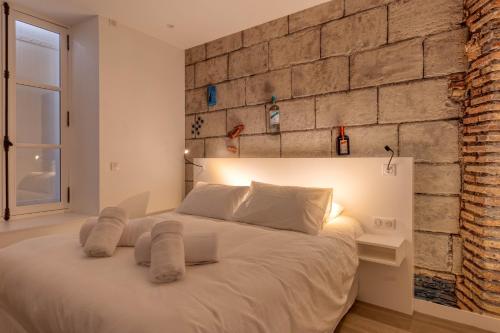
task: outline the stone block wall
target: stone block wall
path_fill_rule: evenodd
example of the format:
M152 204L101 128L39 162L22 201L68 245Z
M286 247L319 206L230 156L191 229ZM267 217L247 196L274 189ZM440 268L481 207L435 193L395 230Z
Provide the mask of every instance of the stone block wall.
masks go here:
M469 33L464 24L463 0L333 0L323 4L186 50L186 145L192 157L336 157L334 142L340 126L344 125L351 140L351 156L388 156L383 146L390 145L398 156L413 156L415 160L415 232L416 296L456 307L456 284L462 273L462 245L459 220L462 166L461 149L464 77L468 65L464 50ZM269 134L266 115L272 95L276 95L281 111L281 134ZM225 133L241 122L246 126L240 138L233 143L239 148L237 154L227 151ZM206 101L208 84L217 85L218 104L210 108ZM199 116L205 120L199 134L191 135L191 124ZM191 167L186 167L186 186L188 190L192 187Z

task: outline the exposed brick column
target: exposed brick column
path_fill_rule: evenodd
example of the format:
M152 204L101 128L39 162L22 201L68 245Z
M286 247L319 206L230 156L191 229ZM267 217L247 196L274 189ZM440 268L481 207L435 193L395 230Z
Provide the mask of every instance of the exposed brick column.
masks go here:
M461 215L461 235L463 239L463 279L458 280L457 287L458 305L462 308L482 313L500 316L500 102L500 0L464 0L467 22L471 34L466 49L469 62L469 69L466 77L467 93L466 108L463 118L463 154L464 170Z

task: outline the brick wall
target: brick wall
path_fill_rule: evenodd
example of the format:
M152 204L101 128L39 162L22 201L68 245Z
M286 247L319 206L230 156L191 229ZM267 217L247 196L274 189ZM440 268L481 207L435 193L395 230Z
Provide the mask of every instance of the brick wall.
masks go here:
M351 156L387 156L383 145L391 145L398 156L415 156L415 232L416 296L456 307L457 302L455 288L462 275L462 245L459 222L461 182L461 118L463 111L464 75L467 65L464 49L468 34L463 24L463 0L333 0L322 5L186 50L186 146L193 157L336 157L334 142L340 125L344 125L351 140ZM266 114L272 95L277 96L281 112L281 135L267 134ZM243 135L233 143L240 149L235 155L226 150L226 132L239 123L246 125ZM208 84L216 84L218 92L218 105L208 108L206 88ZM198 116L205 120L199 135L191 135L191 125ZM191 170L188 165L186 175L187 190L192 186Z
M471 33L470 39L467 45L467 54L469 62L469 69L466 80L468 97L463 120L463 152L464 168L461 222L461 233L464 249L463 277L458 280L457 286L458 306L481 313L500 315L500 164L500 110L499 106L500 96L498 92L500 88L500 2L492 0L466 0L465 5L467 19L466 21Z

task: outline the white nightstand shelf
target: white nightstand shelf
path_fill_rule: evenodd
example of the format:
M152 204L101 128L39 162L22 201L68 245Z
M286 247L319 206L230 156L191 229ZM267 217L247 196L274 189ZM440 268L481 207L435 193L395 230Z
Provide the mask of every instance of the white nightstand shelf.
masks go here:
M405 247L406 243L404 237L397 235L386 235L364 234L356 240L358 248L358 253L360 260L372 262L380 264L398 267L400 266L405 257L406 251Z

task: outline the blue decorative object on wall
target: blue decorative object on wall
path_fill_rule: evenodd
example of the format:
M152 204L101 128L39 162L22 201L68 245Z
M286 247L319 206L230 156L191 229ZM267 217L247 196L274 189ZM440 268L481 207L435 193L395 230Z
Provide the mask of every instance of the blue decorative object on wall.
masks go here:
M216 86L210 85L207 89L208 102L208 106L215 106L217 103L217 93Z

